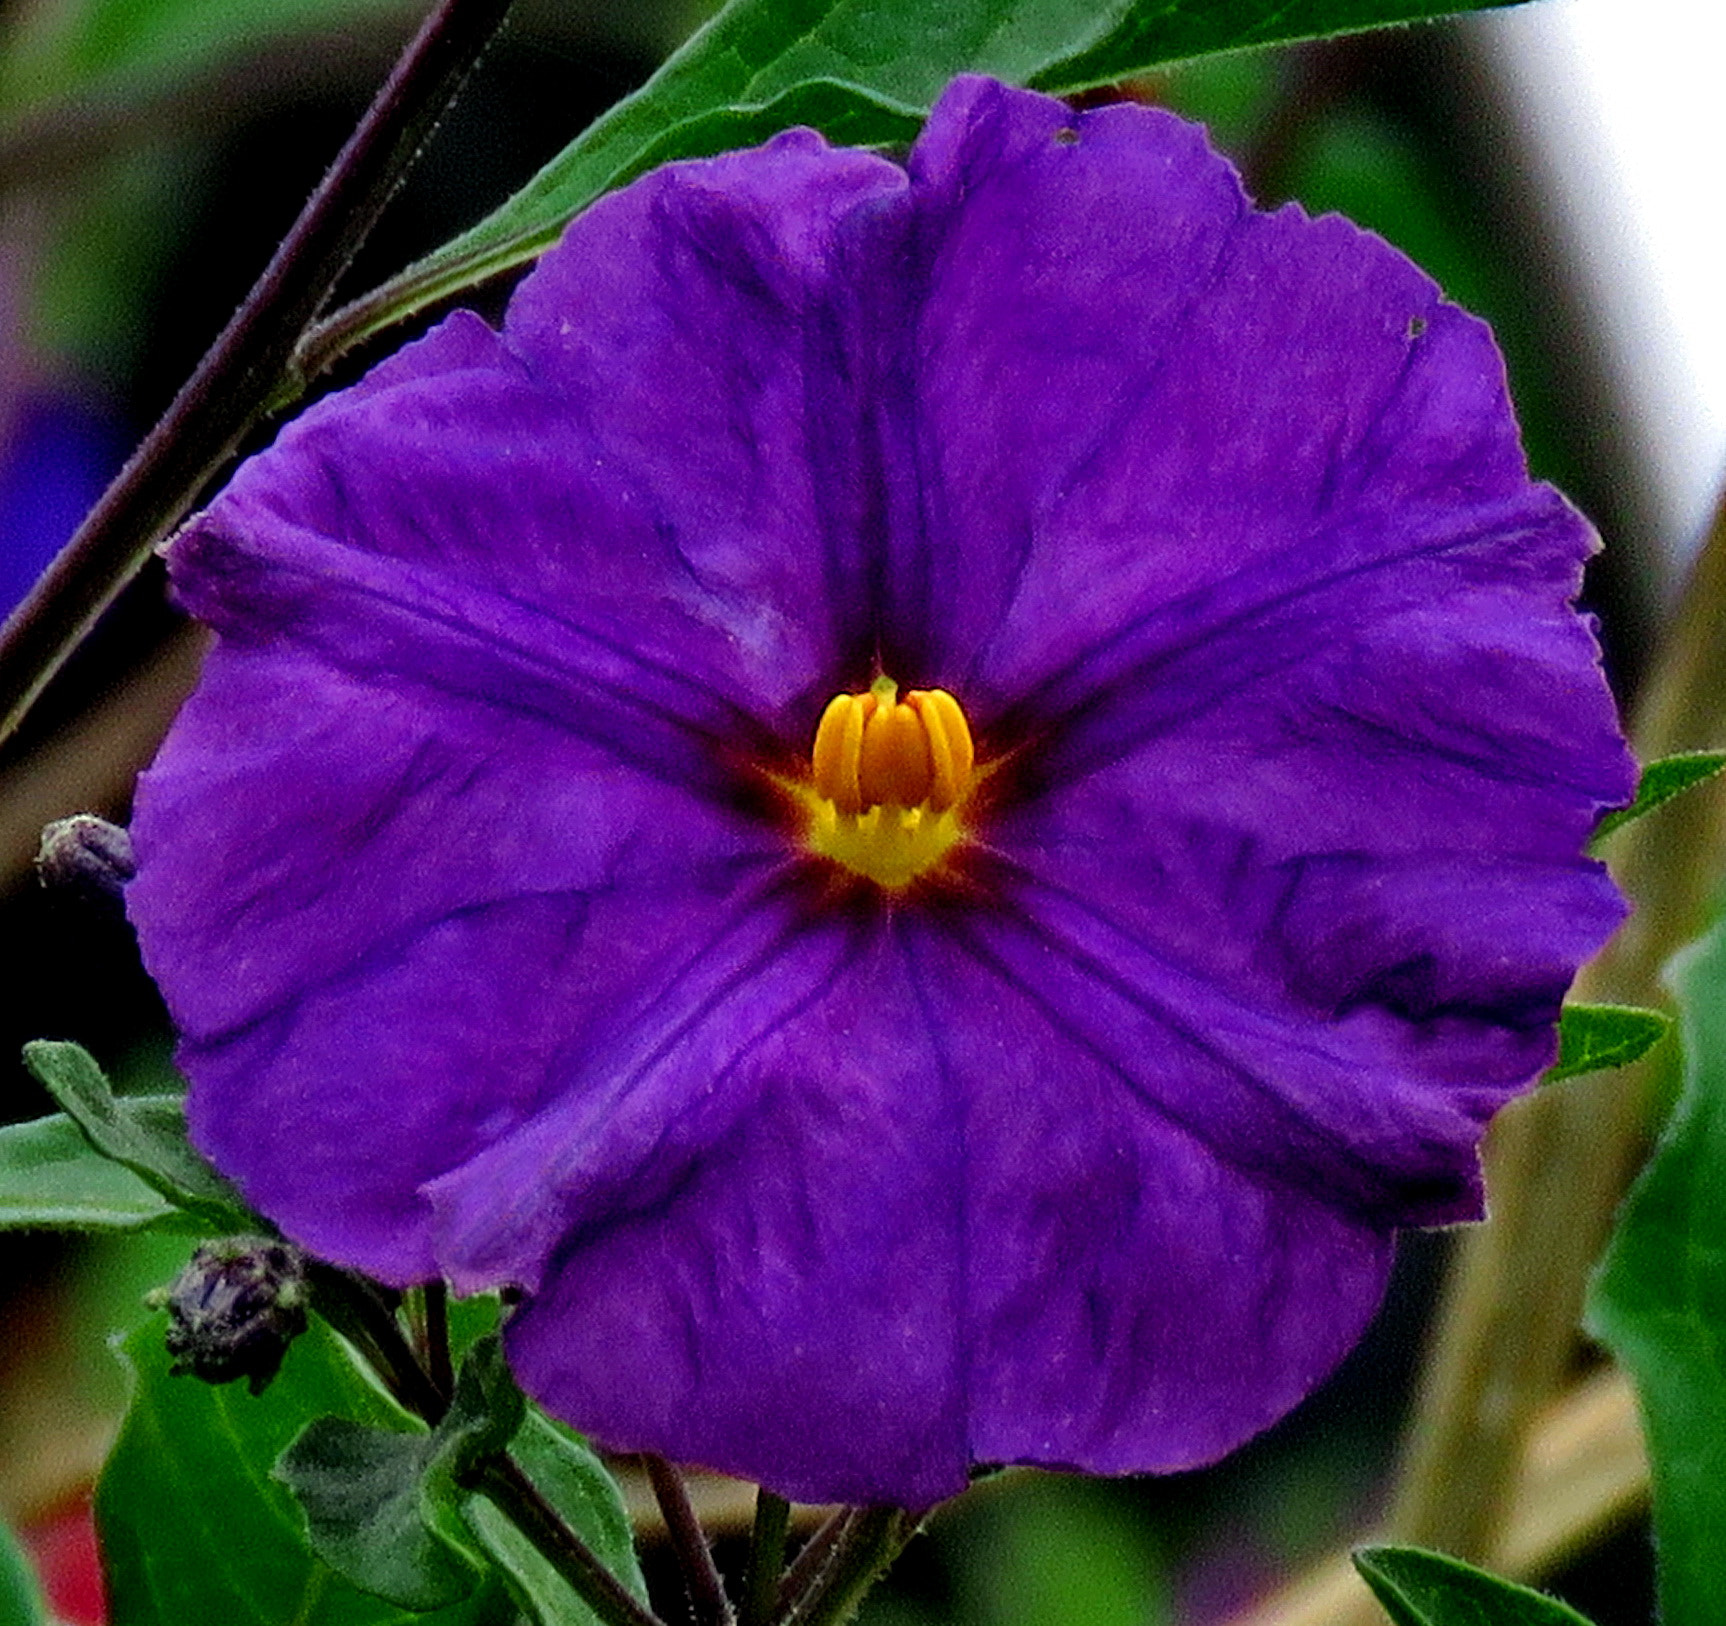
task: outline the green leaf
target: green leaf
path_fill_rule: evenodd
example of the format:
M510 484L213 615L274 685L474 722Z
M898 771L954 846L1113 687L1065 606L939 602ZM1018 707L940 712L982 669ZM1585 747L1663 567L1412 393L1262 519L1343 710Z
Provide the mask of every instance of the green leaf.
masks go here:
M306 1518L312 1550L334 1570L360 1589L413 1611L426 1611L467 1597L475 1588L478 1572L428 1527L421 1508L422 1486L435 1444L432 1436L370 1426L335 1417L321 1417L310 1423L281 1456L274 1473L292 1490Z
M433 1434L437 1449L430 1465L434 1494L446 1494L469 1478L481 1459L506 1449L523 1422L527 1405L504 1360L499 1336L491 1333L476 1341L461 1364L450 1409Z
M758 142L792 124L810 124L836 142L860 146L908 141L947 82L961 72L979 72L1061 94L1105 84L1161 64L1209 53L1498 6L1515 0L1211 0L1203 6L1180 0L880 0L732 0L637 92L608 111L492 215L337 316L311 341L303 358L315 367L385 326L533 257L553 242L570 219L602 193L665 161Z
M1625 824L1641 818L1677 796L1707 781L1726 768L1726 752L1695 751L1677 754L1651 762L1642 769L1635 798L1630 806L1607 814L1599 821L1590 844L1592 851L1607 836Z
M81 1130L95 1150L132 1171L168 1201L219 1230L239 1231L265 1229L233 1190L188 1144L182 1102L169 1096L117 1097L94 1059L76 1043L37 1040L23 1047L25 1064Z
M305 1514L313 1550L332 1568L363 1590L418 1611L457 1601L472 1592L485 1564L461 1511L467 1497L464 1481L481 1458L503 1450L521 1424L525 1402L505 1366L497 1337L481 1338L463 1363L449 1412L433 1431L408 1433L332 1417L318 1418L290 1445L276 1466L276 1476L290 1487Z
M1397 1626L1590 1626L1584 1617L1562 1602L1526 1587L1498 1578L1446 1555L1416 1548L1388 1546L1362 1549L1353 1554L1354 1565Z
M1513 0L1278 0L1212 0L1200 7L1179 0L1118 0L1111 6L992 5L991 11L1061 11L1074 38L1068 52L1024 76L1033 87L1059 94L1108 84L1156 65L1234 49L1330 36L1517 3Z
M504 1626L515 1614L501 1586L488 1583L462 1604L430 1614L415 1614L358 1590L307 1551L302 1520L288 1489L271 1478L272 1466L310 1418L327 1413L376 1428L411 1425L358 1369L338 1339L317 1320L291 1349L280 1376L262 1395L252 1396L239 1386L213 1387L188 1376L171 1377L160 1320L146 1324L123 1343L123 1358L133 1373L133 1397L118 1440L97 1487L96 1512L108 1568L112 1626L185 1626L198 1621L226 1626L408 1626Z
M1637 1060L1664 1036L1672 1022L1663 1012L1637 1007L1605 1004L1567 1004L1562 1007L1559 1033L1560 1043L1558 1059L1545 1075L1543 1082L1552 1083L1591 1072L1621 1067Z
M541 1494L622 1583L643 1603L648 1599L628 1516L616 1480L581 1438L535 1409L529 1409L510 1450ZM519 1604L541 1626L599 1626L596 1615L519 1530L491 1502L476 1496L466 1506L466 1517L477 1539L508 1578Z
M1726 1551L1726 922L1677 957L1666 975L1678 1001L1685 1078L1679 1099L1651 1160L1627 1198L1590 1295L1587 1324L1629 1370L1639 1393L1651 1458L1659 1585L1665 1626L1709 1626L1720 1618L1720 1554Z
M0 1626L47 1626L48 1619L43 1599L33 1570L10 1528L0 1520Z
M123 1232L151 1228L199 1231L207 1228L174 1206L130 1170L95 1150L74 1121L58 1112L30 1122L0 1127L0 1230L28 1228Z

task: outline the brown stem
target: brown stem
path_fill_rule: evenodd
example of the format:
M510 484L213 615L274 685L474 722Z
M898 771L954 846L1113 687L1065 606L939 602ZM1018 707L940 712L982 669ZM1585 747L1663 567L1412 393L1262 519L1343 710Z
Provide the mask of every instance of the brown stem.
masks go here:
M915 1518L891 1506L856 1509L810 1586L779 1615L779 1626L841 1626L850 1621L865 1595L887 1569L917 1529Z
M831 1514L803 1546L779 1583L776 1608L782 1615L809 1589L829 1561L836 1546L850 1527L861 1514L861 1508L841 1507Z
M424 1361L429 1380L439 1392L453 1395L455 1383L449 1333L448 1306L448 1289L446 1283L440 1279L427 1284L423 1290L422 1306L424 1335Z
M660 1455L647 1454L643 1461L682 1571L696 1622L701 1626L728 1626L733 1613L706 1537L691 1502L683 1478L676 1467Z
M440 0L249 295L170 407L30 594L0 629L0 743L10 738L56 671L250 429L272 405L296 394L300 385L288 367L295 348L506 14L512 0Z
M377 1287L365 1279L314 1260L307 1265L317 1312L360 1351L400 1405L434 1426L448 1410L449 1390L440 1392L420 1364L404 1335L391 1305L384 1300Z

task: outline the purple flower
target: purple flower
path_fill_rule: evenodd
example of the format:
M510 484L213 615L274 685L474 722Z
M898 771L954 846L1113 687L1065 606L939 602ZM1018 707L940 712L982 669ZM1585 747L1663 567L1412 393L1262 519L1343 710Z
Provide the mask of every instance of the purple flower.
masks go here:
M958 1490L970 1463L1172 1470L1216 1457L1278 1418L1355 1340L1380 1295L1395 1228L1479 1212L1476 1145L1483 1123L1548 1063L1558 1001L1623 905L1599 865L1578 855L1599 810L1633 785L1588 626L1572 610L1589 527L1550 489L1529 483L1490 335L1382 242L1337 219L1248 205L1199 131L1157 111L1063 105L974 78L948 91L905 167L798 130L759 150L667 167L595 206L519 288L501 334L461 313L289 427L171 552L178 592L221 635L201 683L141 789L129 899L182 1035L197 1141L294 1240L395 1283L520 1284L527 1297L508 1330L516 1371L552 1411L619 1447L707 1463L800 1497L915 1505Z

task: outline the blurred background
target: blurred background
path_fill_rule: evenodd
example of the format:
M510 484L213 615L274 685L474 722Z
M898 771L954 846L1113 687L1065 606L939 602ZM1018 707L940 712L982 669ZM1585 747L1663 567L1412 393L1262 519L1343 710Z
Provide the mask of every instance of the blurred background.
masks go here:
M1708 74L1726 52L1726 16L1701 1L1544 0L1469 20L1213 60L1123 87L1205 121L1260 201L1342 211L1400 245L1499 333L1533 464L1593 517L1608 545L1589 579L1614 681L1628 697L1642 676L1651 634L1706 526L1726 459L1726 327L1717 314L1726 225L1717 204L1726 115ZM12 606L178 387L251 284L424 11L414 0L0 0L0 612ZM1278 1581L1367 1525L1385 1496L1447 1238L1412 1237L1377 1329L1332 1383L1274 1433L1210 1473L1131 1483L1008 1474L936 1520L865 1614L872 1626L1139 1626L1226 1621ZM38 889L30 863L47 819L89 808L123 820L130 786L195 672L198 648L147 571L0 759L0 941L22 946L0 988L0 1115L18 1121L49 1105L14 1057L29 1038L77 1038L131 1088L161 1086L170 1064L163 1017L121 918ZM55 1580L66 1619L98 1620L82 1504L124 1398L106 1336L142 1318L141 1294L177 1269L190 1245L174 1238L93 1244L0 1231L0 1515L25 1531ZM483 215L652 67L701 17L685 0L519 0L513 20L349 275L356 293ZM1549 1584L1605 1626L1650 1619L1648 1539L1630 1497L1618 1526ZM506 286L479 301L495 316Z

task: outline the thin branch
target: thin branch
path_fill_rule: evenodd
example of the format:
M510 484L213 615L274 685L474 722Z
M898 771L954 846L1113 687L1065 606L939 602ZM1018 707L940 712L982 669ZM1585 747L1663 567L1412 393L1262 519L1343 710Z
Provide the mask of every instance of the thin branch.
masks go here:
M828 1559L809 1588L778 1617L779 1626L844 1626L853 1616L862 1600L916 1531L917 1520L892 1506L860 1509L837 1540Z
M433 1386L443 1393L453 1395L455 1383L450 1344L448 1310L448 1287L442 1279L436 1279L423 1288L424 1347L423 1354L426 1371Z
M643 1460L683 1574L697 1626L727 1626L732 1619L732 1611L706 1537L689 1498L687 1488L677 1468L661 1456L647 1454Z
M622 1584L543 1496L512 1456L500 1454L486 1461L473 1488L493 1502L535 1546L606 1626L663 1626Z
M0 743L11 736L72 650L143 565L155 545L178 522L210 478L271 406L295 395L301 384L288 365L296 346L503 20L512 0L440 0L248 297L175 400L36 587L0 630Z
M777 1612L783 1616L809 1590L829 1562L835 1549L847 1531L862 1514L863 1510L855 1507L840 1507L814 1533L799 1552L779 1584L776 1603Z
M392 1306L385 1301L375 1283L312 1259L308 1264L314 1304L319 1313L360 1351L394 1397L406 1409L434 1426L448 1410L449 1394L435 1387L404 1336Z

